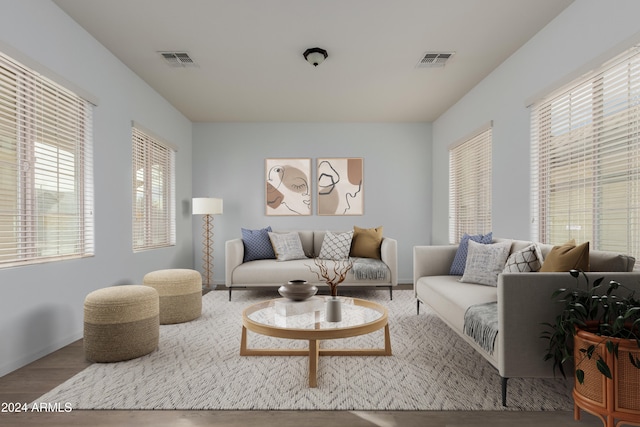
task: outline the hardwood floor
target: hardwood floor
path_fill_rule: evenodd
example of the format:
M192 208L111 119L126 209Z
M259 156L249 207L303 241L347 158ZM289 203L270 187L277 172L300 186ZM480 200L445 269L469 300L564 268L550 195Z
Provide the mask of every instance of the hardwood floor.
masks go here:
M62 407L60 412L31 412L32 404L26 413L5 412L11 404L20 403L31 404L42 395L90 365L84 358L82 339L43 358L0 378L0 426L114 426L160 427L167 426L194 427L204 426L245 427L292 427L307 426L316 427L338 426L361 427L491 427L511 426L586 427L603 425L596 417L583 412L581 423L574 421L572 411L527 412L515 411L405 411L380 412L376 411L173 411L124 411L72 410L66 413Z

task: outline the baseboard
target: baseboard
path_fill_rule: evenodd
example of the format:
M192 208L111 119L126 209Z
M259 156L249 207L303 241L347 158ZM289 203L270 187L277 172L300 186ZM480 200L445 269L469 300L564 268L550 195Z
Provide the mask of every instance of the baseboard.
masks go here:
M36 352L19 358L0 365L0 377L8 374L27 365L52 353L74 342L83 337L83 332L81 331L68 337L55 342Z

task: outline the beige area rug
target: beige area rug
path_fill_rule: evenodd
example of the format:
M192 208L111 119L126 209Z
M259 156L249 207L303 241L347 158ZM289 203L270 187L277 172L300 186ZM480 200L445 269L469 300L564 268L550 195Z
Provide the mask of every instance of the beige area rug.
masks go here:
M236 291L230 303L225 292L210 292L203 298L203 315L195 321L176 325L161 325L159 349L144 357L124 362L105 364L94 364L40 398L39 402L69 402L74 409L156 409L279 410L570 410L572 406L569 387L564 379L509 379L508 408L501 407L500 376L489 364L423 305L418 316L412 290L394 291L394 298L391 302L387 291L343 291L347 295L374 300L388 306L393 356L358 356L354 357L322 356L319 365L317 388L308 388L308 361L306 357L264 356L240 357L241 310L251 303L279 296L273 291ZM379 347L383 339L382 330L365 336L323 343L323 346L358 346ZM302 342L264 337L249 332L249 342L252 347L299 346Z

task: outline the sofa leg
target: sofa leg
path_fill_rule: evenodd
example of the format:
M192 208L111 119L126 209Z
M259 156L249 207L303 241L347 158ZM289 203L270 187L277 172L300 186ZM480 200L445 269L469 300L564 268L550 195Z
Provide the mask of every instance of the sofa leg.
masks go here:
M507 405L506 401L507 395L507 382L508 378L502 377L501 378L501 385L502 391L501 389L502 397L502 406L506 407Z
M230 286L229 289L229 301L231 301L232 288Z
M416 305L417 311L417 315L419 315L420 307L420 301L419 299L415 300L417 301L417 307Z
M392 286L389 286L390 298L390 300L393 300L393 290Z

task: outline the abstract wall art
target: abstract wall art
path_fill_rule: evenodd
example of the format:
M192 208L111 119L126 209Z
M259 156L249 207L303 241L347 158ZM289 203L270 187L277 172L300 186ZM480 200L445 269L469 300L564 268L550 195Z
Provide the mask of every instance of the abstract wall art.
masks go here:
M317 197L318 215L363 215L364 211L363 190L363 158L318 158L317 163Z
M310 187L311 169L311 158L273 158L265 160L266 211L266 215L311 215L312 210L311 203L311 191Z

